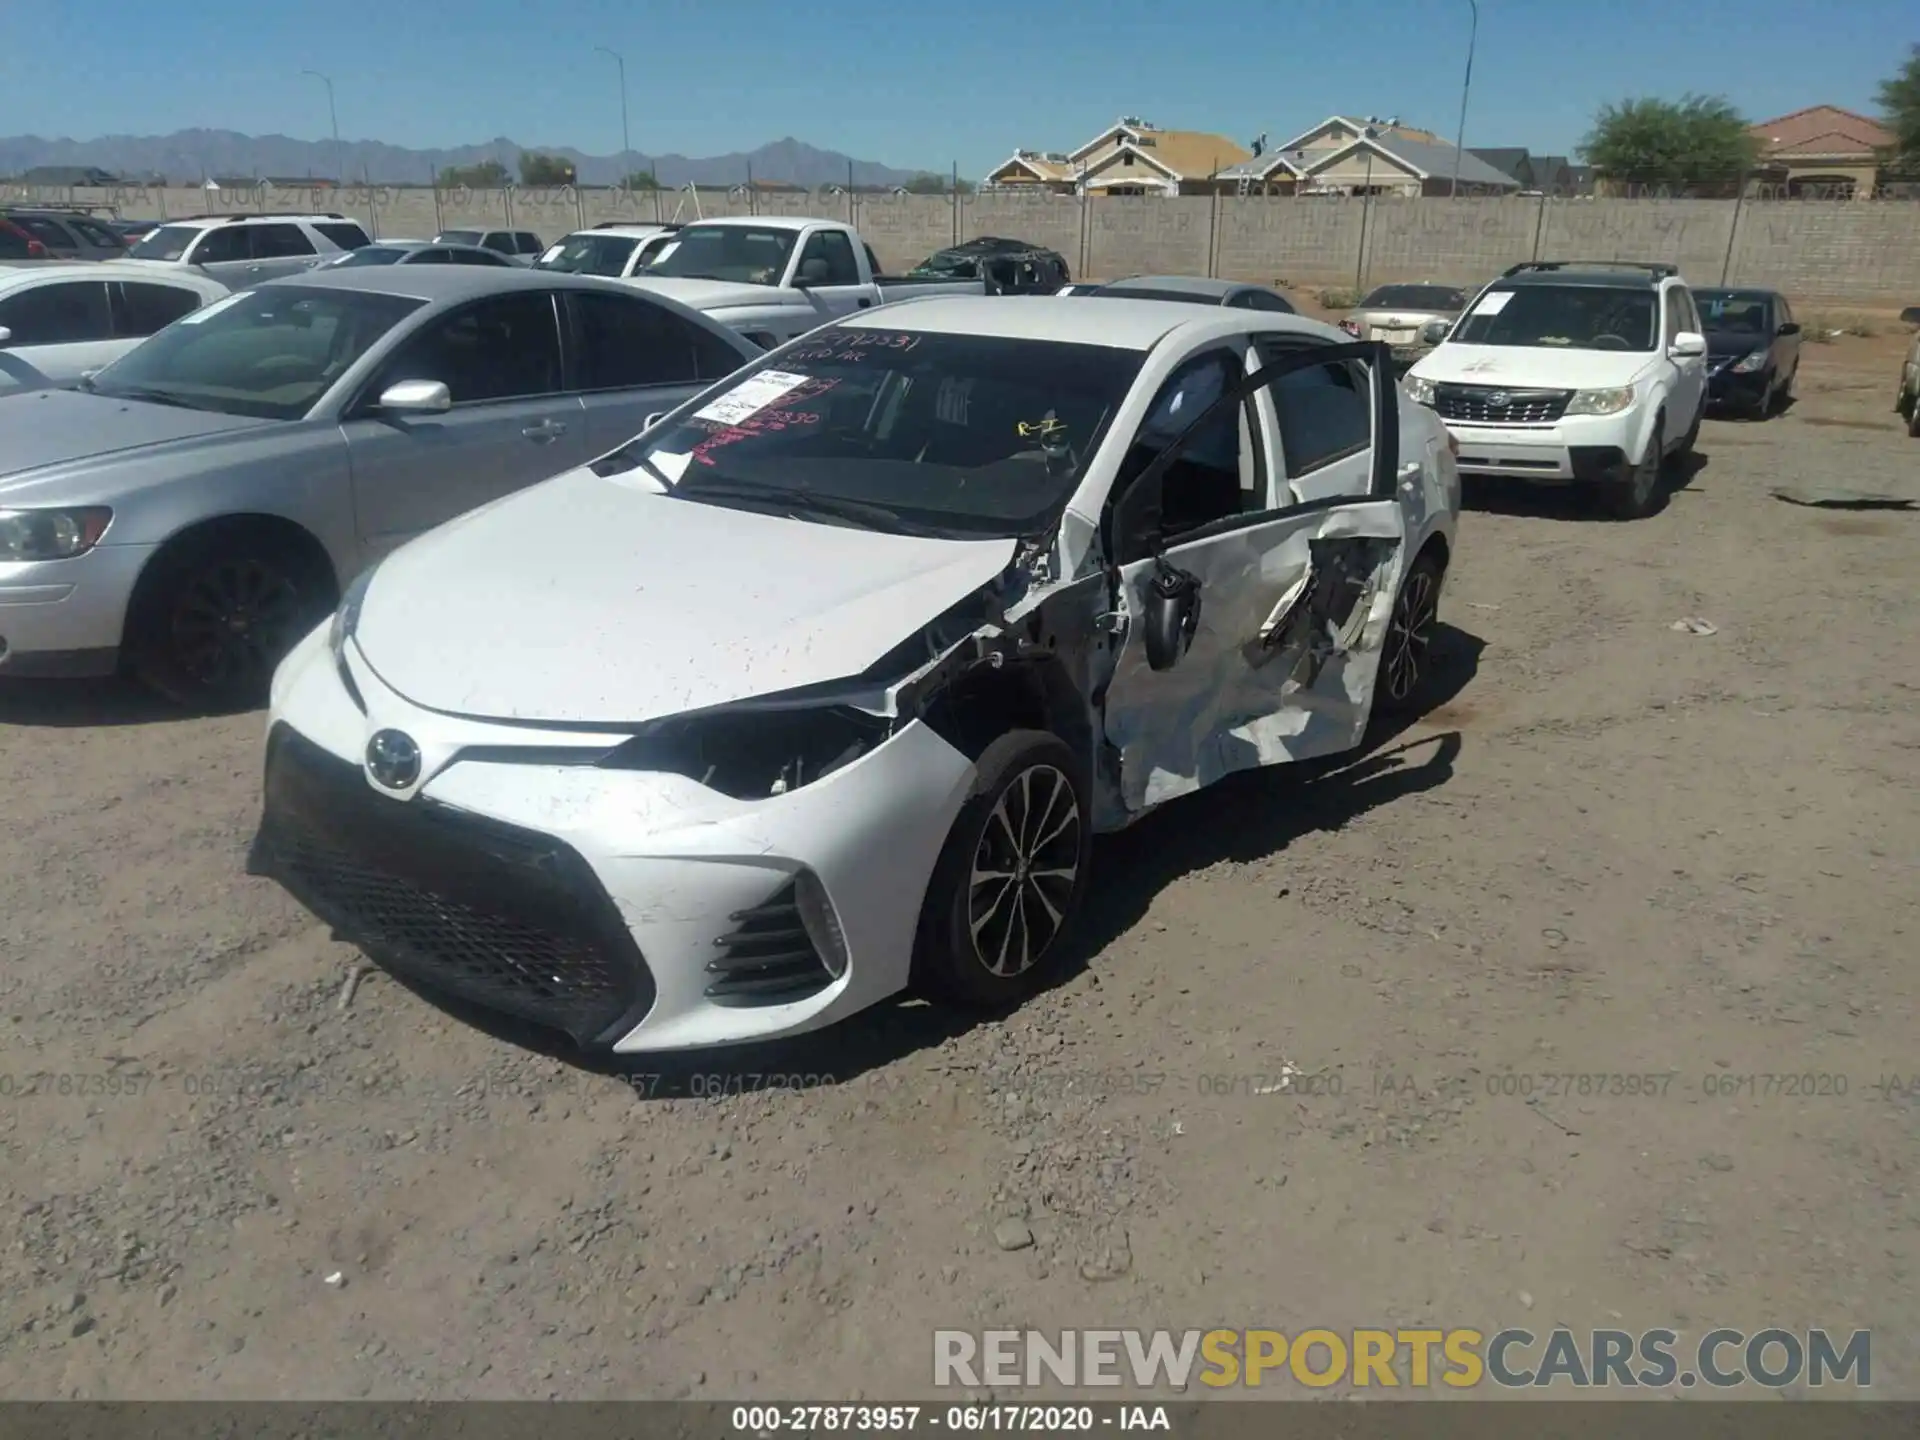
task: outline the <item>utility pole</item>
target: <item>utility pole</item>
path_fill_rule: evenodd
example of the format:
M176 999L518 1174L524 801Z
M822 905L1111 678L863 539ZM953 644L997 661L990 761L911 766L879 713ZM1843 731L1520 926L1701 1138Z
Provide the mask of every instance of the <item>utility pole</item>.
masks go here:
M333 81L330 77L314 70L302 70L303 75L320 79L326 88L335 161L336 187L345 186L345 168L339 133Z
M1465 127L1475 46L1477 39L1477 23L1478 15L1477 0L1468 0L1472 14L1456 144L1456 153L1450 190L1450 197L1457 196L1460 170L1463 153Z
M629 138L627 89L625 81L624 60L620 54L607 47L595 45L595 51L606 54L615 59L619 77L622 130L622 151L623 187L631 191L632 173L632 155Z

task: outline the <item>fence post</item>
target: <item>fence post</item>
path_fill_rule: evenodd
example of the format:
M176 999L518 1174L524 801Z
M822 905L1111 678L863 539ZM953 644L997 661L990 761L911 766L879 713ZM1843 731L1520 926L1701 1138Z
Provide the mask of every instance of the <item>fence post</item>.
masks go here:
M440 234L445 228L439 184L438 173L430 173L434 211L435 235Z
M1220 205L1220 196L1216 182L1210 197L1209 225L1207 247L1207 278L1216 278L1217 269L1216 262Z
M1549 199L1548 195L1544 190L1541 195L1537 214L1531 259L1536 262L1541 258L1543 237Z
M1722 287L1728 285L1731 265L1740 225L1747 185L1747 179L1744 175L1740 180L1730 224L1726 250L1719 282Z
M502 190L504 221L505 228L511 231L514 227L513 204L513 186L510 178L504 185Z

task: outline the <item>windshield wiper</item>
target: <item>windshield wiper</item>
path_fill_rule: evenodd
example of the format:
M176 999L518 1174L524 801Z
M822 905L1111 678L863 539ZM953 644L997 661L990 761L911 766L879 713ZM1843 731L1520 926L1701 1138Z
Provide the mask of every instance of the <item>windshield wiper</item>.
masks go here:
M205 410L210 408L173 393L156 389L133 387L102 391L89 384L87 388L105 397L131 400L193 410Z
M708 481L689 486L684 482L672 492L681 499L758 502L773 507L849 520L866 526L911 535L938 537L944 532L905 520L895 511L881 505L789 487L732 484L722 481Z

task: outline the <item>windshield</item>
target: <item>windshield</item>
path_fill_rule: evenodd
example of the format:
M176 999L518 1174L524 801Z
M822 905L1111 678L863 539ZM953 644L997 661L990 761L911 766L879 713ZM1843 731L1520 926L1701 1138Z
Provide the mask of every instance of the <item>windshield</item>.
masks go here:
M572 273L619 278L639 241L632 237L590 232L584 232L569 236L546 252L536 263L538 268Z
M1765 293L1709 290L1692 292L1705 331L1764 336L1769 333L1769 297Z
M234 294L174 322L96 374L86 388L100 394L262 419L290 420L303 417L320 398L372 345L424 302L417 299L336 289L272 285Z
M373 265L390 265L399 263L408 252L396 247L376 245L370 245L353 250L330 262L330 268L354 267Z
M130 258L179 261L192 243L203 232L199 226L165 225L150 232L133 244L127 252Z
M1457 312L1467 304L1465 292L1450 287L1417 285L1386 285L1375 289L1361 300L1358 309L1397 309L1430 312Z
M931 256L907 273L911 275L923 276L934 275L959 279L977 279L980 275L977 259L945 253Z
M450 230L441 232L434 237L436 242L479 246L483 233L476 230Z
M1649 289L1630 289L1591 285L1550 286L1530 285L1486 292L1456 328L1449 341L1460 344L1626 351L1649 351L1655 348L1658 330L1655 292Z
M784 275L799 232L792 229L749 225L693 225L682 228L645 269L648 276L710 279L762 285L777 285Z
M777 356L743 371L699 409L619 452L620 461L646 464L682 498L904 533L970 538L1030 535L1050 524L1068 499L1144 361L1142 353L1087 344L838 326L817 332Z

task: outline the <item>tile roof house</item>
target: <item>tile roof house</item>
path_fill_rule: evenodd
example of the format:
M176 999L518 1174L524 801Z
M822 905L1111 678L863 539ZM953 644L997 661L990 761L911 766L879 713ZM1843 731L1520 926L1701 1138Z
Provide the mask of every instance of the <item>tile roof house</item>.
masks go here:
M1789 194L1815 194L1835 198L1866 197L1879 183L1881 154L1893 146L1896 138L1883 125L1867 117L1835 106L1819 105L1751 125L1750 132L1758 142L1758 164L1768 182L1785 186Z
M1221 173L1238 193L1445 195L1452 193L1457 161L1459 194L1510 194L1522 188L1521 182L1469 151L1463 153L1431 132L1400 124L1397 119L1381 120L1334 115L1275 149L1253 156Z
M1223 136L1207 132L1164 129L1128 115L1073 152L1020 151L986 176L986 187L1005 190L1034 189L1066 194L1151 195L1206 194L1220 189L1214 177L1225 169L1249 158L1250 150Z

